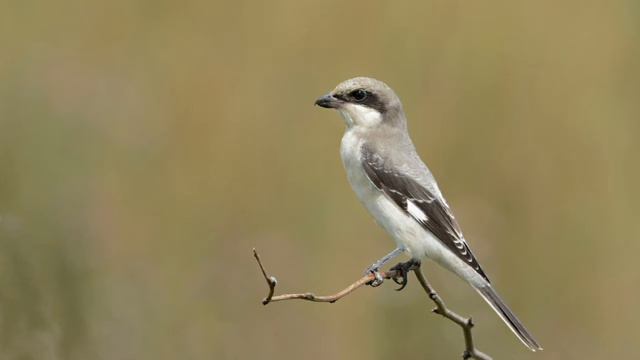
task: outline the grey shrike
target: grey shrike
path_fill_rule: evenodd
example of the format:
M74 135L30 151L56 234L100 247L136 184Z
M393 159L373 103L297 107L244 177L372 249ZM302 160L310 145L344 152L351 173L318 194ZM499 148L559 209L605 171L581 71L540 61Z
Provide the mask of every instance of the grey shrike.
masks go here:
M493 289L488 278L471 251L457 223L432 174L419 157L408 133L406 119L400 99L388 85L372 78L358 77L340 83L334 90L316 100L316 105L337 110L344 119L346 130L341 142L340 154L350 183L357 196L375 219L395 240L397 248L372 265L368 270L376 276L373 286L379 285L383 281L378 271L386 262L405 252L412 258L408 262L399 264L394 268L402 271L404 280L401 284L406 285L406 272L413 266L418 266L424 257L431 259L468 282L493 309L524 344L533 351L543 349Z

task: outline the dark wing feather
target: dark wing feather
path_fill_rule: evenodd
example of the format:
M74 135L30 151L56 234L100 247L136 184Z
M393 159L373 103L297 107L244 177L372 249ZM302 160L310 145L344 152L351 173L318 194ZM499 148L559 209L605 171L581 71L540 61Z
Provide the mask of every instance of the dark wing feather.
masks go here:
M450 211L449 207L430 191L411 178L385 165L381 157L377 156L365 146L361 149L363 154L362 162L365 172L373 184L384 193L405 212L411 216L436 237L459 258L469 265L486 280L489 281L465 241L460 228ZM417 217L408 210L410 202L422 211L426 217Z

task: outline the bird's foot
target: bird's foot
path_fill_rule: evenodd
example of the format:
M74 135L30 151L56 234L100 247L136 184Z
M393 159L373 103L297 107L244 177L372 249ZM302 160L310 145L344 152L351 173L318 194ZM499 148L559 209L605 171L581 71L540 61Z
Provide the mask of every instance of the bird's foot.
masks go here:
M371 266L365 271L365 275L369 274L373 274L374 275L374 279L370 282L367 284L373 287L377 287L381 285L383 283L384 279L380 273L379 268L375 266L375 264Z
M404 262L399 263L389 270L397 271L397 274L390 278L397 284L401 286L395 290L399 291L405 288L408 282L408 273L420 267L420 260L411 259L410 261Z

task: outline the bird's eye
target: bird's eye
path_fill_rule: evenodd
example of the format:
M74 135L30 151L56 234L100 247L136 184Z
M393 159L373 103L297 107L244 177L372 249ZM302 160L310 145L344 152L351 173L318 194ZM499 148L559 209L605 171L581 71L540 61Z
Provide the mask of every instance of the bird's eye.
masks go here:
M361 89L358 89L351 92L350 95L353 99L359 102L361 102L365 100L368 96L368 94L365 90Z

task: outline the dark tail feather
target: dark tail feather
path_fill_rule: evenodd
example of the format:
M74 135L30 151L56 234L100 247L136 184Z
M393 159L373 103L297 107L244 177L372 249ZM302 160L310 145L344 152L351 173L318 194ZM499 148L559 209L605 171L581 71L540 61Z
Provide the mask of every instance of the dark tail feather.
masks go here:
M506 306L504 302L490 285L476 288L478 292L483 298L493 309L509 327L520 340L532 351L542 350L542 348L510 309Z

